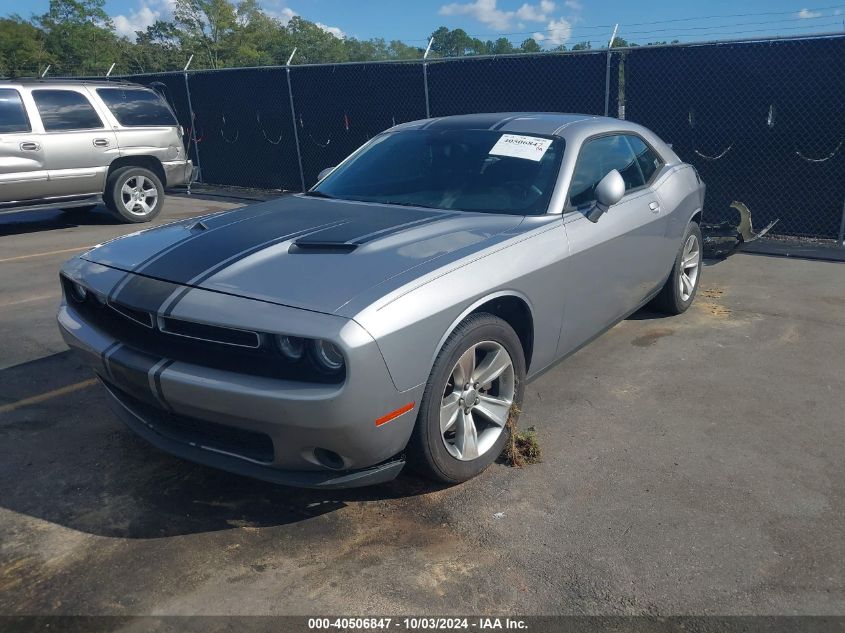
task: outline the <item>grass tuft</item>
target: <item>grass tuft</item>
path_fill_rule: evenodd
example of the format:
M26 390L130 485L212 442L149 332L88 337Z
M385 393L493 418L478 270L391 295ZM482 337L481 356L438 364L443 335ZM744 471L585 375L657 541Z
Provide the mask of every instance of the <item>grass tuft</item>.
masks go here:
M504 453L506 461L510 466L521 468L525 465L541 462L541 450L534 427L529 427L523 430L518 430L516 426L516 419L520 412L514 404L510 411L507 425L510 432L510 437Z

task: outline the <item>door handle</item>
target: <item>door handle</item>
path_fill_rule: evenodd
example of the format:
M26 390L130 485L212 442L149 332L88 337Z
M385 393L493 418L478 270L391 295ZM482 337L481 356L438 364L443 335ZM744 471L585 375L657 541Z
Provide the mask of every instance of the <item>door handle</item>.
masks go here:
M660 209L660 205L657 201L653 201L649 203L649 208L652 212L653 213L659 213Z
M100 138L98 138L93 140L93 142L94 146L99 147L108 147L110 142L106 139Z
M23 142L19 144L22 151L38 151L40 148L40 144L33 142Z

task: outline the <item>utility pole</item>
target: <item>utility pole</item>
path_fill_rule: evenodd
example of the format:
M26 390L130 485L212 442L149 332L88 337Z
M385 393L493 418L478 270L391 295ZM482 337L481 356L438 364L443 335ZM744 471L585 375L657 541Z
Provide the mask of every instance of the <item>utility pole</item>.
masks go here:
M617 33L618 23L614 27L612 34L608 43L606 70L605 100L604 115L609 117L610 85L610 80L612 48Z

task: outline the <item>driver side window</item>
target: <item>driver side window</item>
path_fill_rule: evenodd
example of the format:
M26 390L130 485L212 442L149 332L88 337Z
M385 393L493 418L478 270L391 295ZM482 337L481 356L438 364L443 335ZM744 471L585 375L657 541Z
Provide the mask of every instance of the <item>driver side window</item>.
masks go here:
M569 195L569 204L573 207L582 207L595 201L595 189L604 176L614 169L618 170L624 180L627 191L643 186L645 183L635 155L624 135L608 135L589 140L583 144L574 169Z

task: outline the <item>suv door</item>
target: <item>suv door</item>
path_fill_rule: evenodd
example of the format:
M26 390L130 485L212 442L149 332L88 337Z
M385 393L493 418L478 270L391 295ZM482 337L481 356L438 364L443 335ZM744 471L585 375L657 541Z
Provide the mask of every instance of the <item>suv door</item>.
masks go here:
M48 175L45 165L44 154L39 135L34 132L20 92L14 88L0 88L0 204L26 200L41 197L48 179Z
M104 118L93 105L84 87L70 88L38 88L30 90L44 129L42 140L49 177L48 196L67 196L99 194L103 192L107 171L112 160L119 155L114 132L104 124Z
M572 289L567 297L567 312L561 339L564 353L582 344L592 336L631 312L663 283L666 223L658 195L651 186L659 169L655 164L647 180L628 136L620 133L596 137L583 143L574 169L565 212L565 224L570 244L566 287ZM614 168L621 174L626 186L626 195L594 224L583 214L595 202L595 189L601 179Z

